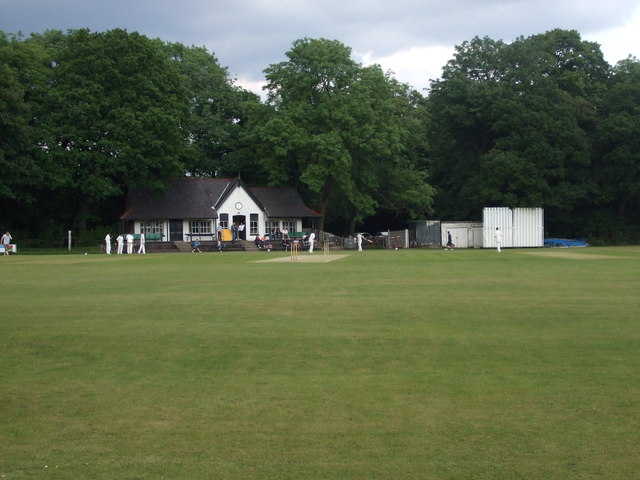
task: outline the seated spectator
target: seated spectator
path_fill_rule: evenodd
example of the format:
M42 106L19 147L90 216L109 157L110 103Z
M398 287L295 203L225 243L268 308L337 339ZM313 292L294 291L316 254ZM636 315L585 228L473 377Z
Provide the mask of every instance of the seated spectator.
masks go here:
M269 251L273 248L269 238L265 235L263 238L263 244L262 249L266 248L268 252Z

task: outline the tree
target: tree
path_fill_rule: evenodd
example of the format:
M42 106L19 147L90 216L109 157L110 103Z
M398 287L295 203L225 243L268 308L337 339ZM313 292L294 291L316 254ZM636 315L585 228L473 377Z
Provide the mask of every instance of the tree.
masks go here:
M589 133L594 129L596 96L606 78L608 67L595 43L581 41L578 32L555 30L542 35L521 38L509 45L486 38L463 43L445 69L443 79L433 83L429 98L430 110L433 116L431 135L433 144L432 159L434 182L438 188L438 210L443 216L478 217L483 206L495 205L545 207L548 224L558 223L590 195L593 186L589 179L590 148Z
M10 37L0 31L0 167L2 174L0 181L0 198L28 202L31 198L28 188L36 183L42 175L33 157L34 147L32 121L36 113L37 104L34 100L35 96L40 94L45 83L43 72L44 56L42 49L36 46L26 44L17 37Z
M637 211L640 201L640 62L634 58L629 58L618 63L613 70L599 108L600 120L598 124L596 138L596 152L593 171L598 183L598 203L602 205L610 205L615 216L619 219L624 219L632 206Z
M0 168L3 174L0 180L0 199L15 199L19 193L18 187L28 178L28 169L24 170L24 161L30 145L30 138L28 125L29 119L28 106L23 102L24 90L18 79L18 74L6 60L6 46L0 48Z
M375 213L381 202L381 195L411 176L414 187L426 198L418 200L396 197L401 203L395 206L397 210L412 207L423 210L429 206L430 192L423 175L416 173L404 146L407 124L401 115L407 112L407 89L393 81L377 66L363 67L350 59L351 50L337 41L305 38L294 42L291 50L286 54L289 60L269 67L265 70L269 102L274 112L265 115L266 122L257 130L265 164L272 184L293 184L305 194L315 196L313 203L325 221L334 218L350 219L350 230L365 218Z
M473 216L477 207L468 197L469 193L464 191L472 182L472 177L478 173L478 159L488 153L493 147L496 135L492 128L490 118L492 105L496 104L503 94L503 68L498 54L505 48L504 42L477 37L456 47L456 56L444 67L442 79L432 83L428 100L428 108L432 118L428 135L430 139L430 168L433 183L437 190L436 209L441 217L468 218Z
M51 189L62 188L71 194L79 237L83 233L91 206L115 196L121 196L127 187L136 186L163 187L167 178L184 175L185 167L182 161L186 145L185 125L188 113L184 99L183 83L175 63L168 59L161 42L121 30L114 30L102 33L91 33L87 30L75 30L62 37L60 32L49 32L33 39L52 49L51 84L44 103L45 115L38 119L40 154L46 166Z
M247 104L258 104L260 100L257 95L234 86L226 68L219 65L215 56L202 47L189 47L176 43L165 45L169 56L176 64L182 76L189 112L189 118L184 128L189 132L188 146L184 160L189 173L196 176L213 177L224 177L242 174L246 180L256 169L257 161L238 142L247 117ZM235 153L240 149L244 152L242 157Z

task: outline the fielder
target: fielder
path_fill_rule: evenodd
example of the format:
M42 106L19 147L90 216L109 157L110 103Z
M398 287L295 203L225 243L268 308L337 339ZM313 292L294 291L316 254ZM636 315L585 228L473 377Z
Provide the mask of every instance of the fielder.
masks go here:
M501 246L503 238L503 235L499 227L496 227L496 230L494 235L496 243L497 252L500 253L501 251Z
M124 237L121 235L123 234L118 234L117 239L116 237L117 249L117 254L120 255L123 253L123 249Z
M105 251L107 255L110 255L111 253L111 238L110 233L107 233L105 237Z
M133 252L133 244L134 238L132 234L130 233L129 232L126 236L127 250L127 254L132 254Z

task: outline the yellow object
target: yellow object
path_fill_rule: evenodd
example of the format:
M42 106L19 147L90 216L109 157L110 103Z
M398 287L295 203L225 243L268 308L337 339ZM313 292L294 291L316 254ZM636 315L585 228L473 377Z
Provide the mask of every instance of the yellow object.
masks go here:
M231 229L222 229L221 236L222 237L221 240L224 241L231 241L233 240L232 233Z

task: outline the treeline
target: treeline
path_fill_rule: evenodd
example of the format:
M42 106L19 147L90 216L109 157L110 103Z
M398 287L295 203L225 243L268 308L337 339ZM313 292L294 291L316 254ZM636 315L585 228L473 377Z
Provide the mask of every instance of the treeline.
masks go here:
M146 185L161 190L167 179L187 175L207 177L241 177L250 185L296 186L308 204L324 215L324 228L342 234L362 228L403 227L410 219L479 220L483 206L544 207L548 234L597 238L606 242L638 242L640 183L640 65L636 59L626 59L613 66L607 65L597 44L582 41L578 32L557 30L507 43L479 37L462 44L428 92L417 92L377 66L363 66L352 60L350 48L337 41L305 38L294 42L284 62L266 67L267 101L235 85L226 68L207 49L171 43L118 29L96 33L86 30L50 31L25 38L0 32L0 228L9 229L23 241L57 242L69 228L88 241L102 237L104 229L113 227L124 208L127 189Z

